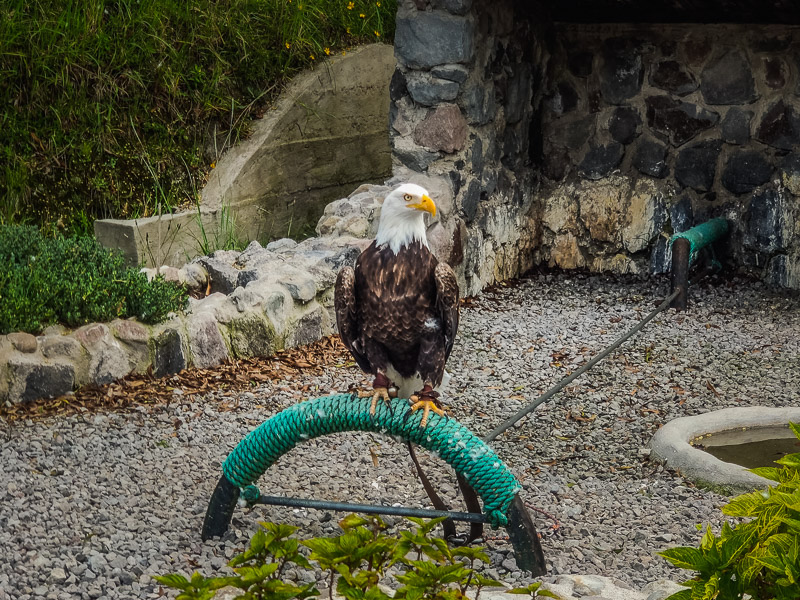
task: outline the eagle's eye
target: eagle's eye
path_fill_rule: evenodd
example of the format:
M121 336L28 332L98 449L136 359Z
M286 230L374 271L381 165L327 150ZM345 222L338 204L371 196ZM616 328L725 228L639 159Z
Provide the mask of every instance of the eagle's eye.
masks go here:
M410 202L413 199L411 195L409 194L404 194L404 199L406 202Z

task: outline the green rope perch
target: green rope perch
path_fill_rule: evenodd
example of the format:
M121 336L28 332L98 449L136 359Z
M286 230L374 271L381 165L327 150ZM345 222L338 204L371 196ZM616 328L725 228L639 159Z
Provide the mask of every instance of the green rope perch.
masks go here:
M491 448L455 420L430 413L426 427L419 427L423 411L410 412L408 400L394 399L388 405L379 400L374 417L369 413L371 398L360 398L354 394L338 394L301 402L273 416L247 435L228 456L222 466L223 473L233 484L242 490L242 499L251 503L259 499L260 493L254 482L284 454L296 446L299 442L331 433L349 431L368 431L401 437L436 453L466 479L483 501L483 510L493 529L507 524L509 507L521 486L514 476Z

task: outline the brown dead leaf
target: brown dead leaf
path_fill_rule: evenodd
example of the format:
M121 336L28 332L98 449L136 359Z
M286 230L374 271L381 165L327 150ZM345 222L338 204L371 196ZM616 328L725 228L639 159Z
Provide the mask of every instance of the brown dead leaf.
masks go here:
M579 422L590 422L594 421L598 416L595 414L588 417L583 415L573 414L572 411L568 411L566 417L567 420L573 420Z
M707 380L706 385L708 389L714 393L716 397L720 397L721 395L720 394L710 380Z
M292 367L300 369L303 368L310 368L316 366L305 360L295 360L287 359L287 364Z

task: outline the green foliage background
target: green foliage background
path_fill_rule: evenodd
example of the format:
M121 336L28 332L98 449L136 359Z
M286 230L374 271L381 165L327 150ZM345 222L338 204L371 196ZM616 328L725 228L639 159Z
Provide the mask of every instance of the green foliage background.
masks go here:
M392 40L397 0L195 0L67 0L63 2L7 0L0 5L0 142L0 224L26 222L38 225L55 225L73 232L88 232L94 218L145 216L192 202L203 178L222 149L246 133L251 118L261 113L290 76L353 44Z

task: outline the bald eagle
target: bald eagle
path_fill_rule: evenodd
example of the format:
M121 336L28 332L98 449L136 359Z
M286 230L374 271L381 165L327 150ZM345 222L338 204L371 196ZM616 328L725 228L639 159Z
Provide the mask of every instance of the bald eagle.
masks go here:
M445 377L445 364L451 352L459 321L459 288L454 272L447 264L438 262L428 247L424 213L436 214L436 207L425 189L418 185L406 183L386 195L382 208L376 239L358 258L354 268L344 267L338 274L335 289L335 313L341 338L362 370L374 376L371 410L373 415L378 399L389 400L389 388L395 386L400 397L412 399L412 410L425 409L420 426L425 426L430 411L444 415L437 390Z

